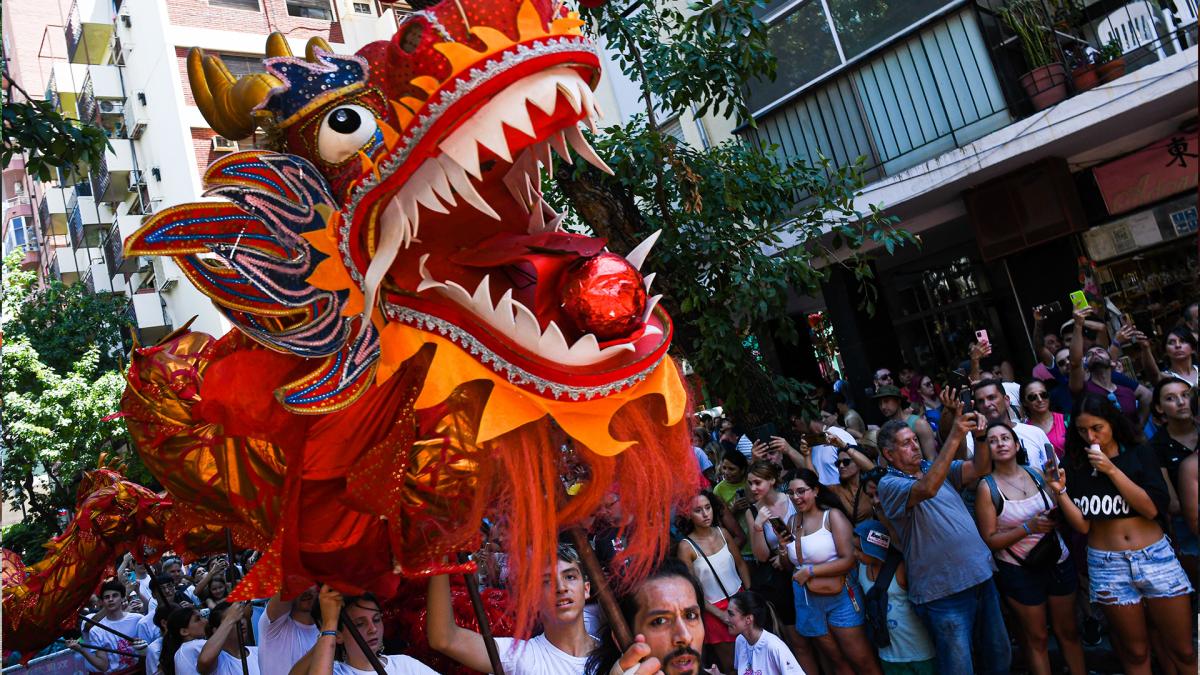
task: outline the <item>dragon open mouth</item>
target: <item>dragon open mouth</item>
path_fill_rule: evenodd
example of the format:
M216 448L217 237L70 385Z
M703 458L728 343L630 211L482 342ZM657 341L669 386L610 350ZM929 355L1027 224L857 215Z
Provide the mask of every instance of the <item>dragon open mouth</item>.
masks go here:
M643 277L639 270L654 240L653 236L617 265L624 273L628 299L618 310L633 313L617 332L594 330L563 306L563 288L578 265L605 253L603 240L562 231L562 216L549 206L542 193L542 169L552 176L554 162L580 159L611 173L586 140L579 125L595 129L600 113L590 86L577 67L564 63L527 75L491 95L439 143L390 197L376 201L377 228L366 231L366 247L374 249L364 276L368 308L377 293L386 318L426 328L452 326L466 329L503 361L561 371L613 361L616 368L650 355L666 344L670 321L656 309L658 298L648 296L653 275ZM390 180L382 175L380 191Z

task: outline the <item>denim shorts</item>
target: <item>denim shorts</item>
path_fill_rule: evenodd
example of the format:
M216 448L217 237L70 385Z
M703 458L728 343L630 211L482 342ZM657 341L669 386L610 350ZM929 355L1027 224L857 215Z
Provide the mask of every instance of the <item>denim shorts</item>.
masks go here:
M1098 604L1119 605L1136 604L1144 598L1161 598L1181 596L1191 593L1193 589L1172 548L1170 541L1165 536L1157 542L1140 550L1116 551L1102 551L1089 547L1087 553L1091 601Z
M809 592L803 587L793 581L797 632L803 637L820 637L829 633L829 627L846 628L864 625L864 616L861 607L862 590L855 586L845 586L837 595L820 595ZM857 608L850 596L851 591L859 602Z

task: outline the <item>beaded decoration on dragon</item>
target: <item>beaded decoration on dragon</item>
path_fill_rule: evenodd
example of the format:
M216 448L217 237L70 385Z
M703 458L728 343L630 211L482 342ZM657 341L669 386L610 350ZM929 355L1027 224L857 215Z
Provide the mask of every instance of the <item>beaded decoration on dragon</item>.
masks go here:
M335 55L321 39L310 40L304 57L294 56L278 33L267 40L266 72L234 79L218 58L192 49L187 65L197 105L218 134L240 140L262 127L275 146L222 156L205 173L209 201L176 205L156 213L124 243L126 256L169 256L235 327L220 339L183 328L154 346L134 349L122 411L141 458L167 490L172 545L186 541L185 532L228 527L239 546L259 548L264 556L234 593L237 598L295 594L314 581L393 596L404 579L468 570L453 554L477 548L482 517L503 519L517 563L510 586L515 598L539 598L543 566L552 562L558 531L584 521L614 484L620 485L624 513L638 525L625 536L628 579L643 574L666 547L670 509L693 494L695 470L685 420L687 396L668 348L673 327L649 289L654 275L640 272L655 236L622 258L596 238L566 232L542 196L541 171L573 156L607 170L579 128L596 125L599 59L576 14L549 0L443 0L406 17L391 40L369 44L354 55ZM587 481L564 490L565 455L581 461ZM518 626L527 628L536 606L515 607Z

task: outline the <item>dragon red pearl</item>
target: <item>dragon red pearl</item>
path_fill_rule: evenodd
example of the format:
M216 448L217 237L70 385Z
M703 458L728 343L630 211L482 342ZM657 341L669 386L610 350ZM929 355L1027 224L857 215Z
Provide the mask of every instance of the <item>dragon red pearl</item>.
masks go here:
M641 273L622 257L609 251L576 262L565 274L562 292L561 309L579 331L593 333L600 341L616 339L629 335L641 326L647 300L646 288Z

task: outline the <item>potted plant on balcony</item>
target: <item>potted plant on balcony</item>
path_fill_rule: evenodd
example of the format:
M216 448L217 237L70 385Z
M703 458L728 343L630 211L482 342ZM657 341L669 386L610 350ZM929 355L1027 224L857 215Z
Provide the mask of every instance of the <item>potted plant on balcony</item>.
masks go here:
M1040 0L1015 0L999 11L1000 18L1016 36L1021 46L1029 71L1020 77L1020 81L1030 98L1035 110L1042 110L1060 102L1068 96L1066 67L1060 60L1058 47L1053 29L1048 23Z
M1126 67L1123 47L1119 40L1114 38L1102 46L1098 52L1095 59L1097 73L1100 83L1110 82L1124 75Z
M1076 44L1066 53L1076 93L1086 91L1096 86L1099 82L1096 66L1093 61L1093 55L1090 47L1085 48Z

